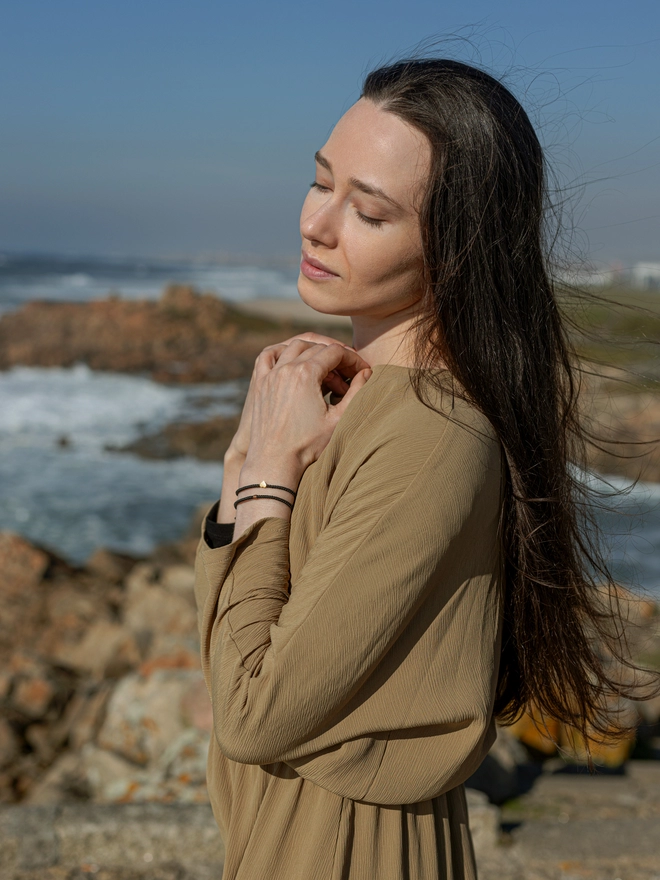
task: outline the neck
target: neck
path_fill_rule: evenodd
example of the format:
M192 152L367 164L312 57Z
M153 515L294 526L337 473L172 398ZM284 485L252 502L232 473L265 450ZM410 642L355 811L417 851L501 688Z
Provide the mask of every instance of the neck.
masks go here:
M353 327L353 346L369 365L380 363L391 363L396 365L414 367L413 336L413 325L416 319L416 314L406 314L407 309L384 318L358 315L351 316Z

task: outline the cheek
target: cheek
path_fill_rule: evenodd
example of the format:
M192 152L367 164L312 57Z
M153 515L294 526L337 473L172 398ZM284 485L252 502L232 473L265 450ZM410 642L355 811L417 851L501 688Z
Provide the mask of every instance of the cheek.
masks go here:
M417 279L421 269L422 259L421 246L412 241L409 235L390 235L385 231L367 229L353 236L347 248L348 261L351 268L351 277L354 282L361 282L365 284L381 284L391 281L400 281L409 277Z

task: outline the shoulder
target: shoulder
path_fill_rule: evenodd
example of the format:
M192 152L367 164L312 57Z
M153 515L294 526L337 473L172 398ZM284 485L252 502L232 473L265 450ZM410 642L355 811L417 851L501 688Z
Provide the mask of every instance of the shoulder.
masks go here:
M410 381L411 374L404 368L381 368L377 365L372 376L351 402L338 426L338 450L357 466L374 458L381 464L388 464L393 471L415 473L422 467L434 470L455 467L472 471L500 467L500 443L492 424L476 405L465 399L463 389L448 373L441 376L438 382L422 382L420 399Z

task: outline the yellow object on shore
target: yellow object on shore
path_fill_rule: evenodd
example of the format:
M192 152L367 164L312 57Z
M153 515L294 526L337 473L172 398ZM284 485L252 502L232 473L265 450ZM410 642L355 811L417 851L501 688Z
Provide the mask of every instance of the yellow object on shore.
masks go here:
M602 739L589 738L589 746L593 762L597 765L615 768L624 764L629 757L635 742L634 733L625 737L616 739ZM587 763L587 758L585 744L585 740L581 733L575 729L561 724L560 729L560 746L567 752L563 756L579 763Z
M547 756L552 756L556 754L559 741L560 729L560 723L554 719L550 719L544 722L541 714L534 706L531 711L525 714L513 724L507 727L508 731L521 742Z
M587 764L587 754L584 737L576 728L554 719L544 719L537 707L533 707L507 729L517 740L548 757L554 756L559 752L565 761ZM613 725L611 738L595 735L589 737L589 748L592 760L595 764L612 768L620 766L629 758L635 743L635 731L623 737L616 737Z

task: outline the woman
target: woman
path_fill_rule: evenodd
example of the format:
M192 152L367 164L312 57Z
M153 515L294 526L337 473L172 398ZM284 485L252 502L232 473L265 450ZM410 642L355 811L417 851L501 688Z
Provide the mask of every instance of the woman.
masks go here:
M571 363L543 252L544 162L539 142L522 107L502 85L482 71L450 60L402 61L368 74L360 100L343 116L316 157L316 178L302 208L300 297L319 312L352 317L354 347L309 332L265 349L256 362L240 426L226 457L221 500L210 512L198 551L196 585L204 671L213 706L214 728L208 762L209 794L227 848L223 880L386 880L477 877L463 783L476 769L496 738L495 719L513 720L532 699L546 714L599 730L602 692L621 693L589 637L591 627L608 636L584 563L600 564L578 531L569 437L579 437Z

